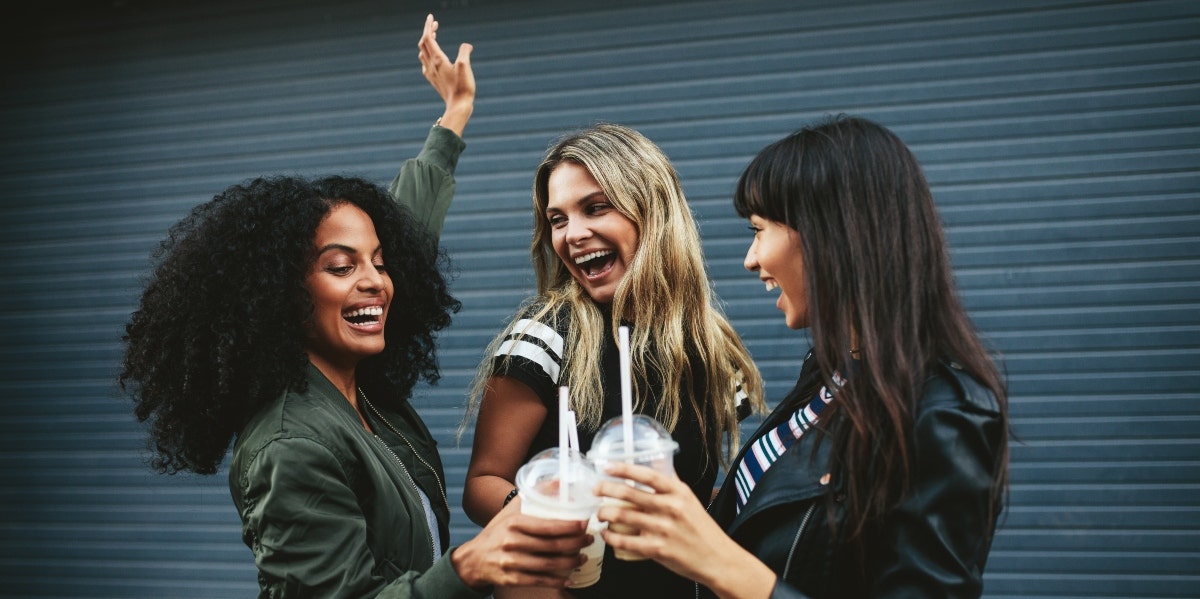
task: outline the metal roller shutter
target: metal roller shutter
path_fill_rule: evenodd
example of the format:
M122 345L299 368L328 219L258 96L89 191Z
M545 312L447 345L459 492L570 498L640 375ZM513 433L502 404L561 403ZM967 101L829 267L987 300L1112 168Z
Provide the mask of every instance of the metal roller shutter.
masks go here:
M1179 1L857 1L830 6L817 1L552 3L485 1L440 3L443 45L473 41L480 93L443 242L457 267L455 290L465 307L441 340L442 384L420 389L413 400L441 441L454 507L460 500L471 435L455 440L467 386L484 345L533 284L528 261L530 175L547 143L563 131L603 119L632 125L658 142L675 162L700 222L717 291L762 368L774 400L788 388L807 342L785 329L756 280L740 269L749 237L728 204L733 181L756 150L814 118L839 111L867 116L896 130L923 162L948 231L961 288L976 324L1003 354L1011 385L1014 434L1011 501L988 566L988 597L1200 597L1200 98L1200 4ZM0 119L0 257L0 510L0 597L201 597L253 595L256 579L222 475L163 477L145 469L142 433L113 387L123 325L134 305L150 249L187 209L235 182L263 173L352 173L386 183L400 162L415 152L440 108L415 66L413 49L424 11L386 2L246 0L237 3L53 2L8 29ZM477 530L456 506L453 535L459 543Z

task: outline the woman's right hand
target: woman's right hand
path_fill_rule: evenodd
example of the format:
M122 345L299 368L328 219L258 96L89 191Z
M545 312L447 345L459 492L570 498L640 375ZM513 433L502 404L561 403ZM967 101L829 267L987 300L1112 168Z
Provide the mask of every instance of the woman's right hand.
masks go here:
M475 538L458 547L449 557L454 568L464 582L470 587L481 590L494 586L536 586L564 588L571 571L583 563L584 558L579 552L591 542L591 537L586 532L586 521L549 520L521 514L518 502L514 501L499 512Z
M646 467L614 462L605 470L611 477L633 481L654 491L647 492L621 482L605 480L596 485L596 494L621 501L600 507L598 519L611 525L602 534L609 547L650 558L684 577L701 583L722 598L759 599L769 597L777 577L772 570L730 538L707 512L691 489L676 476L669 476ZM633 532L624 535L617 530Z

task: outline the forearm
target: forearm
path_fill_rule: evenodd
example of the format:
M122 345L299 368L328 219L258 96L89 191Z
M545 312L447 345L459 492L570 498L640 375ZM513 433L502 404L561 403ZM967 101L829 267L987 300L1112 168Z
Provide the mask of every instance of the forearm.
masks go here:
M487 525L505 505L505 500L515 487L514 483L500 476L494 475L469 475L464 486L463 505L464 510L473 522L481 526Z
M709 562L705 571L700 573L698 581L723 599L766 599L771 597L776 583L776 574L760 560L726 537L730 547L721 551L722 557Z

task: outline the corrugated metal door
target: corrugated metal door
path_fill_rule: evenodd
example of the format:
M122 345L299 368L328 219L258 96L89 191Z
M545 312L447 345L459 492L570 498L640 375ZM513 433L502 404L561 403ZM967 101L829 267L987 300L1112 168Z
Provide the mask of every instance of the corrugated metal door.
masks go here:
M462 484L471 437L454 441L466 387L483 346L533 284L528 259L530 174L547 142L565 130L603 119L633 125L658 142L675 161L703 228L709 264L719 293L762 367L775 398L787 389L807 342L785 330L760 285L739 266L749 238L727 200L738 172L758 148L814 118L838 111L864 115L895 129L924 162L950 236L959 280L976 323L1004 354L1011 383L1014 430L1011 503L985 578L988 597L1200 597L1200 82L1200 4L1181 1L852 2L761 2L593 3L454 2L439 10L445 45L474 41L480 94L443 243L458 267L455 288L465 307L440 343L444 382L413 399L440 438L451 484ZM143 467L143 437L113 387L123 324L134 305L150 248L188 208L233 183L262 173L356 173L386 183L401 160L415 152L440 108L414 66L422 10L392 3L252 0L235 3L65 3L9 33L20 42L6 50L0 140L0 281L0 474L0 578L0 595L15 597L210 597L253 595L255 577L222 477L156 476ZM454 514L457 541L475 530L460 510Z

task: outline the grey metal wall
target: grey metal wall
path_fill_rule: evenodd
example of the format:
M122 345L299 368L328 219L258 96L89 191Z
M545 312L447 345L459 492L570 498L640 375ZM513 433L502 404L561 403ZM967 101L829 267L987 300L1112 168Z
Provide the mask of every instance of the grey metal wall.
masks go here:
M733 181L755 150L814 118L839 111L864 115L895 129L924 162L951 239L958 277L973 318L1004 355L1011 385L1014 432L1011 503L988 566L988 597L1200 597L1200 67L1200 4L1188 1L816 2L527 3L482 1L437 3L445 45L473 41L480 93L443 242L458 266L455 289L465 308L440 343L444 382L413 399L440 438L451 484L462 484L471 439L454 440L466 388L482 347L532 285L528 260L530 174L547 142L566 129L605 119L633 125L661 144L676 163L701 224L716 288L763 369L774 398L785 392L808 342L785 329L760 284L739 266L749 237L727 202ZM254 594L252 557L242 543L223 477L157 476L144 467L143 436L113 386L122 333L152 246L185 210L231 184L262 173L355 173L386 183L401 160L414 153L440 109L416 68L414 46L426 7L386 2L246 0L237 3L53 2L33 20L9 22L0 108L0 501L0 595L14 597L222 597ZM453 534L460 542L476 530L458 510Z

